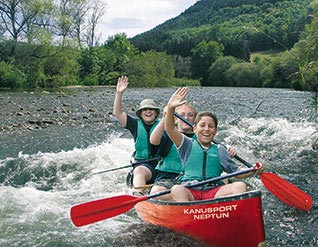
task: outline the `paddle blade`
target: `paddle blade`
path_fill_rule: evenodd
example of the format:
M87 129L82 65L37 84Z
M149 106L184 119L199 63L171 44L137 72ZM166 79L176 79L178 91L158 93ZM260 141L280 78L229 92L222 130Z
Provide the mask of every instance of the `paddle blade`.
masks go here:
M78 227L86 225L93 223L113 217L126 212L135 206L138 202L142 201L147 200L147 196L140 197L136 197L131 195L122 195L113 197L101 199L80 204L71 207L70 213L71 219L74 225Z
M308 211L312 208L312 200L311 196L310 196L300 189L282 178L277 175L273 173L267 172L263 172L265 173L259 174L259 175L265 187L275 196L280 200L287 205L303 210Z

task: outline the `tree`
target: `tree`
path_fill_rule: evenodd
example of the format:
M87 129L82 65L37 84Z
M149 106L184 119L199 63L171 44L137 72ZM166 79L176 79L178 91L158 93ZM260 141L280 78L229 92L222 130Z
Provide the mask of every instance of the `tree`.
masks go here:
M292 79L292 84L295 89L302 90L309 90L318 92L318 49L317 45L318 39L318 4L315 0L311 5L313 11L312 16L311 14L312 19L311 23L307 25L304 32L302 33L300 41L291 49L290 54L290 61L297 61L297 70L295 70L291 77Z
M170 56L163 52L147 51L149 52L143 52L133 57L129 62L124 65L124 73L129 76L130 84L135 87L164 87L168 86L174 75L174 71L172 59Z
M116 58L116 61L114 65L114 69L119 71L121 70L120 66L128 62L136 55L138 51L137 50L127 38L126 34L122 33L123 34L117 34L113 36L110 36L104 44L105 47L113 52Z
M86 30L87 26L86 20L86 16L89 10L89 7L88 0L74 0L72 3L73 12L71 13L73 21L73 31L71 35L76 39L78 46L78 47L82 47L84 36L83 32Z
M233 65L229 68L227 72L226 79L228 81L233 82L233 86L244 87L261 87L262 85L260 78L260 72L257 66L257 65L245 62L241 62L243 63L237 63Z
M13 66L2 61L1 63L0 61L0 88L14 88L21 87L25 80L24 75L17 69Z
M6 35L8 35L13 40L11 50L11 55L14 55L17 42L26 40L26 37L35 29L31 28L36 25L36 21L42 14L44 15L50 7L51 5L49 1L43 0L38 0L34 1L30 0L0 0L0 7L1 27L5 30L1 31Z
M73 10L72 5L71 7L72 0L59 0L57 20L56 21L57 31L57 35L62 37L62 45L63 47L66 43L67 36L68 38L72 32L72 26L73 22L72 18L72 14L71 14Z
M176 78L185 78L190 79L191 77L191 57L183 57L179 55L173 55L172 58L174 63L175 75Z
M192 62L191 66L192 70L192 73L195 78L200 78L201 84L201 85L205 85L209 75L208 71L210 66L216 61L216 59L222 56L223 49L223 45L218 43L214 41L207 42L205 41L201 41L196 47L192 49Z
M211 86L232 86L232 82L231 81L227 81L226 76L228 69L233 65L239 62L238 61L235 57L229 56L224 56L226 57L221 57L216 60L209 69L209 76L206 85Z
M99 37L97 37L96 29L101 17L104 15L106 6L104 2L97 0L91 0L90 5L89 12L88 10L89 15L88 22L87 30L85 35L86 39L86 42L89 47L91 47L98 43Z

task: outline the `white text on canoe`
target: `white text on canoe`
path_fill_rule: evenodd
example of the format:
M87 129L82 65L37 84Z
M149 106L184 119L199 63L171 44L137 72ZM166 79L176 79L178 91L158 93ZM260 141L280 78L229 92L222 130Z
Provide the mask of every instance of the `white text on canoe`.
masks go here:
M237 208L237 204L232 204L234 205L222 206L216 207L202 208L188 209L184 209L184 214L187 215L193 215L193 219L195 220L214 219L228 218L230 217L230 213L231 211L235 211Z

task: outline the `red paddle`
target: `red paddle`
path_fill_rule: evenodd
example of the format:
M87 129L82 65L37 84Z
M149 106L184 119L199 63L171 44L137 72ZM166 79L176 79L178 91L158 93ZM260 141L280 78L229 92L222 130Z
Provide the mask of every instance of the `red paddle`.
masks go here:
M312 204L313 200L311 196L307 194L294 185L273 173L267 172L263 172L262 174L258 174L262 181L265 187L275 196L280 200L287 205L303 210L308 211L312 208ZM248 167L252 167L252 164L251 164L237 155L233 156L239 161ZM174 113L174 115L186 123L193 128L193 125L187 120L177 113ZM213 140L214 144L221 144L219 141Z
M309 211L312 207L313 200L312 197L294 185L275 174L270 172L263 172L262 174L258 174L264 186L275 196L285 204L302 210ZM248 167L252 167L252 165L237 155L234 156L234 157ZM213 142L217 143L216 141Z
M88 202L76 205L72 207L70 213L73 224L78 227L86 225L106 219L113 217L126 212L135 206L138 202L143 201L148 199L147 196L138 197L130 195L119 195L121 196L116 196Z
M285 180L273 173L269 172L265 172L261 174L259 174L259 176L263 184L270 192L287 205L303 210L307 211L311 210L313 201L312 197L307 194L301 190L297 187Z
M147 200L153 198L168 194L172 191L166 190L157 193L140 197L129 195L123 195L106 198L92 201L76 205L71 207L70 213L71 219L74 225L78 227L86 225L110 218L119 215L128 211L132 208L139 202ZM239 171L221 176L203 181L192 184L186 187L192 187L214 182L254 171L254 168L247 168L249 169Z

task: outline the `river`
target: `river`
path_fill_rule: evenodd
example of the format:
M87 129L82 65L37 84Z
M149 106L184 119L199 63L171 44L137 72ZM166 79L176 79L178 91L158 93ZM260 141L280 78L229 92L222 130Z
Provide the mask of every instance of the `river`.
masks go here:
M201 246L191 240L168 231L145 224L137 216L134 210L110 219L83 227L77 228L70 222L69 210L72 205L97 199L129 193L124 182L129 168L96 175L91 174L107 169L127 165L133 150L133 141L129 133L121 127L111 114L115 89L111 87L83 88L80 87L41 92L0 92L0 199L0 247L49 247L145 246ZM199 110L213 110L219 118L219 127L216 139L234 147L239 155L251 163L259 161L265 165L267 170L276 173L313 197L315 207L307 213L284 204L266 190L258 178L252 177L247 180L250 189L262 190L262 202L267 246L318 246L318 215L317 204L318 150L316 150L318 139L317 115L314 110L312 93L281 89L229 88L216 87L206 88L195 87L190 89L187 99ZM133 115L139 103L143 98L154 98L162 109L174 88L154 89L128 89L123 98L124 109Z

